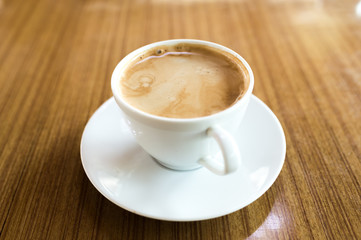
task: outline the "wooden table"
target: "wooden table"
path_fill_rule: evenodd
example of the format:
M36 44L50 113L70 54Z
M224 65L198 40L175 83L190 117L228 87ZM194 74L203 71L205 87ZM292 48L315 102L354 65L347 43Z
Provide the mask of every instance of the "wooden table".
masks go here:
M270 239L361 239L361 2L354 1L308 0L227 0L148 0L121 1L111 0L60 1L46 0L0 0L0 239ZM271 188L259 199L245 208L223 217L197 222L167 222L145 218L126 211L107 200L90 183L82 167L79 151L80 140L85 124L95 110L106 100L111 97L110 78L115 65L128 53L144 44L172 38L193 38L214 41L234 49L248 61L255 74L255 94L267 104L278 117L284 129L287 142L287 154L282 172Z

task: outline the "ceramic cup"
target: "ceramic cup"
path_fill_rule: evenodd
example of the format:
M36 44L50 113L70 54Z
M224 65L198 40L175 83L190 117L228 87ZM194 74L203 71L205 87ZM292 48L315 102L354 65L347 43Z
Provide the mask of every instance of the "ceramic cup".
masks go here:
M124 112L124 116L136 140L140 146L156 160L165 167L175 170L189 170L196 169L203 166L216 174L223 175L231 173L237 170L241 164L241 154L232 133L236 132L241 122L251 96L254 84L254 79L252 71L247 62L239 55L235 52L221 45L207 41L187 39L177 39L153 43L142 47L130 53L118 63L112 75L111 84L113 94L119 108ZM227 52L238 58L245 75L249 80L249 84L244 96L231 106L223 111L207 116L195 118L182 119L162 117L146 113L133 107L122 98L120 84L122 74L130 62L137 56L147 50L158 46L171 45L181 43L187 43L204 45Z

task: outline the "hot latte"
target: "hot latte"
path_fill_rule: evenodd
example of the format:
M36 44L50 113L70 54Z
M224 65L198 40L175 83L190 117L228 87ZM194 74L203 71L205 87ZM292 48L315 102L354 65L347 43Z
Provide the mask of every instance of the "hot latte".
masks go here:
M245 75L244 66L238 59L226 52L211 47L189 43L169 46L163 46L150 49L142 53L132 60L126 68L121 77L121 93L124 100L134 107L142 111L155 115L172 118L190 118L201 117L213 114L223 110L233 105L237 100L241 98L248 88L249 83L248 76Z

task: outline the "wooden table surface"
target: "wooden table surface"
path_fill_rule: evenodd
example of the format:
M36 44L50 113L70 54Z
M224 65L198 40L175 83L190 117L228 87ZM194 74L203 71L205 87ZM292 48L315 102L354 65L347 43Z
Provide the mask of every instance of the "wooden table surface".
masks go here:
M61 0L0 0L0 239L261 239L361 239L361 2L325 0L181 0L177 1L167 0ZM82 167L79 150L81 136L86 123L94 111L111 96L110 78L115 65L129 52L148 43L173 38L192 38L213 41L224 45L236 51L248 61L254 72L255 84L254 94L264 101L275 113L284 128L287 144L287 154L281 174L271 188L260 198L245 208L223 217L197 222L167 222L141 217L116 206L101 195L89 181Z

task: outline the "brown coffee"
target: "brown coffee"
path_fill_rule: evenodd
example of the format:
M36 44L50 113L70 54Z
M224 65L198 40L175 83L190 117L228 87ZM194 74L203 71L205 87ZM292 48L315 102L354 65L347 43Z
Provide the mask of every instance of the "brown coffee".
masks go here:
M179 44L171 46L163 46L151 49L139 55L129 64L121 78L121 90L122 96L129 104L138 109L151 114L165 117L176 118L190 118L201 117L213 114L223 110L229 107L242 97L249 85L248 79L245 73L245 68L241 61L229 53L206 46L195 44Z

